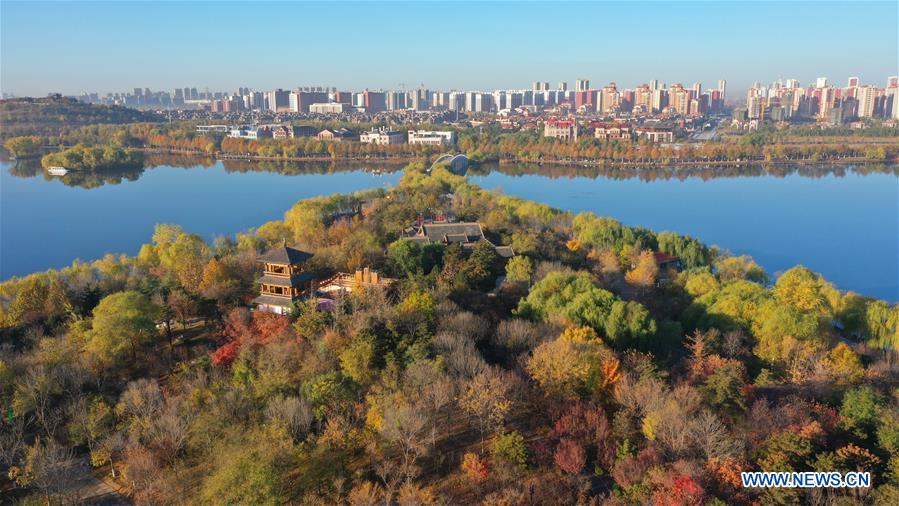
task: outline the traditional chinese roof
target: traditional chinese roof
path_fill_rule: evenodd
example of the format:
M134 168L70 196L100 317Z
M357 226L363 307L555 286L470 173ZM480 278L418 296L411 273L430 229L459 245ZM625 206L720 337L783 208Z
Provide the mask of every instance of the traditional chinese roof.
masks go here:
M674 256L661 252L655 252L654 257L657 263L661 264L666 263L678 261L680 259L676 256Z
M265 275L258 279L259 284L265 284L274 286L291 287L296 287L315 278L310 272L304 272L289 277Z
M264 294L253 299L252 303L256 305L264 305L284 307L287 308L292 307L293 299L288 296L279 296L268 294Z
M427 237L432 242L475 242L484 238L483 232L479 223L473 222L468 222L464 223L439 223L423 224L418 231L418 235Z
M313 254L284 245L271 249L256 259L260 262L285 265L300 263L312 258Z

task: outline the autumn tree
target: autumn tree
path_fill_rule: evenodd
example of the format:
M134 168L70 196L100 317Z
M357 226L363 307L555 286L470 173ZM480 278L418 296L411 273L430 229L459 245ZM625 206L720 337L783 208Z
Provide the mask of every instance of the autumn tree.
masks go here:
M112 294L102 299L93 312L92 327L89 333L85 349L103 368L118 364L129 351L132 360L136 360L138 348L151 341L158 332L155 326L155 316L158 310L143 294L133 291L126 291Z
M659 269L652 251L644 251L639 254L636 260L635 266L624 275L627 282L643 290L649 289L654 285L658 275Z
M491 369L478 375L469 382L462 392L458 400L460 408L475 421L483 440L488 432L502 427L513 406L511 379L507 373L502 373Z

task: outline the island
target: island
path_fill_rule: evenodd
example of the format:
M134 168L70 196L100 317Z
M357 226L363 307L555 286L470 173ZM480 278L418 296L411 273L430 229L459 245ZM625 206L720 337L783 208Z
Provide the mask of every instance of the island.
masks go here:
M137 503L375 503L394 497L399 504L465 504L484 495L499 504L575 503L588 496L624 503L705 504L791 503L798 500L798 488L743 489L739 472L756 470L863 469L873 476L871 495L885 504L899 492L894 482L899 436L899 407L891 389L899 330L899 306L839 289L802 265L772 277L747 256L733 256L686 236L634 227L590 213L575 214L486 190L440 165L412 162L396 188L300 200L279 219L211 244L176 225L161 224L136 256L117 255L0 282L0 402L4 414L0 444L12 481L34 487L50 475L61 488L86 476L80 455Z

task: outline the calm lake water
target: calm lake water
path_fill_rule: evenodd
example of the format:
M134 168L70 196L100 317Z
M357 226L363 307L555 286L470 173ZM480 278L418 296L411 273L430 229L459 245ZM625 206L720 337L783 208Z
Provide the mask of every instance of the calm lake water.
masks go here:
M520 166L481 167L469 176L476 184L576 212L589 211L618 219L626 224L684 233L737 254L749 254L773 274L800 263L822 274L839 287L897 302L899 296L899 169L806 168L770 174L759 169L679 170L656 173ZM38 167L0 163L0 279L70 264L73 258L96 259L108 252L135 254L143 243L149 242L155 223L176 223L207 238L233 234L279 218L297 199L398 184L399 172L373 175L357 164L337 168L313 164L291 165L207 162L183 161L89 180L73 173L62 179L47 177Z

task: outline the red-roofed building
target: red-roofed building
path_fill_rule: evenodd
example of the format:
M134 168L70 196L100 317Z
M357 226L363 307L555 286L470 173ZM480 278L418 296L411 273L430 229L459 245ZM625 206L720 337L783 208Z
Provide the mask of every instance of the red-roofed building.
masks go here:
M566 142L571 141L576 141L578 136L578 125L575 119L560 120L550 119L545 122L544 129L544 137L551 137L562 140Z

